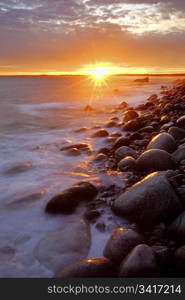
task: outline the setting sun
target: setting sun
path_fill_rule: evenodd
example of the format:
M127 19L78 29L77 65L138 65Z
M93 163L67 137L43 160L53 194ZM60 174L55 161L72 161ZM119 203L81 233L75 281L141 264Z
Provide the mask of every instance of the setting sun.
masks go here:
M102 79L103 77L109 74L108 69L104 67L95 67L94 70L91 71L90 74L91 75L97 79L98 80Z

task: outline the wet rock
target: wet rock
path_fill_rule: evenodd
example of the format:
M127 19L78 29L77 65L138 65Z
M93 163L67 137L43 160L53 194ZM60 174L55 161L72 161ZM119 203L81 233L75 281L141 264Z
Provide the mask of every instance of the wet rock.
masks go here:
M46 207L46 211L52 213L61 213L70 212L74 210L79 203L79 202L84 201L89 201L93 199L97 194L97 190L95 186L88 182L81 182L68 188L62 192L58 195L52 198L48 203Z
M128 156L124 158L118 163L118 169L122 171L124 171L130 168L132 168L132 170L135 166L136 162L134 158L130 156Z
M141 133L150 133L154 131L154 130L153 126L147 126L142 128L138 131Z
M119 138L115 141L115 142L113 146L113 149L117 149L123 146L128 146L130 143L130 139L127 137L121 137Z
M144 140L136 140L134 141L134 145L141 147L145 147L148 143L148 140L146 139L142 139Z
M95 137L99 138L103 137L107 137L109 134L106 130L102 129L97 131L92 135L93 138L97 138Z
M176 194L168 180L164 172L156 172L149 175L123 193L115 200L113 209L116 213L121 215L140 224L153 224L159 221L166 220L174 216L178 215L182 210L182 206Z
M153 149L146 151L138 158L136 162L136 166L137 170L142 171L161 171L171 169L176 169L177 167L175 161L171 155L167 152L163 150L157 149Z
M80 150L77 149L77 148L73 148L69 150L65 153L69 156L79 156L81 154Z
M158 264L162 266L163 267L164 267L169 265L171 260L172 260L172 252L167 246L159 245L156 245L152 246L152 248L154 251L156 255L156 257Z
M107 155L103 154L104 153L101 153L97 154L93 161L96 162L103 162L107 161L108 158Z
M137 119L132 120L128 121L124 126L123 124L122 130L127 131L136 131L142 127L142 126L141 122Z
M115 121L111 121L107 123L106 124L107 129L108 128L117 127L118 125Z
M151 140L147 147L148 150L153 149L159 149L164 150L170 153L174 152L176 150L177 146L175 140L170 134L166 133L160 133Z
M127 156L133 156L135 155L135 151L131 148L126 146L123 146L119 148L115 151L115 157L120 160L126 157Z
M155 277L159 276L158 268L156 259L155 254L151 247L148 246L144 244L139 244L141 245L136 246L128 255L122 263L120 267L119 277Z
M179 118L176 123L179 127L185 128L185 116L183 116Z
M185 245L184 245L180 247L175 251L174 256L174 260L175 268L180 271L182 277L182 274L184 278L185 274Z
M64 267L79 260L86 258L89 250L91 241L90 234L90 229L88 224L84 220L80 219L77 221L69 222L63 227L59 230L53 232L49 232L47 236L42 239L35 248L33 253L37 260L43 265L50 270L55 272L59 269Z
M139 116L137 112L133 110L127 110L124 114L124 122L127 122L136 118Z
M62 151L71 150L69 149L74 149L74 148L82 151L86 151L90 150L90 145L85 143L78 143L76 144L72 144L61 148L60 150Z
M166 115L163 115L160 120L161 123L164 124L170 122L170 117Z
M116 273L116 270L114 265L110 260L103 257L99 258L86 259L78 262L74 264L70 265L63 269L57 272L55 277L60 278L78 278L99 277L115 277Z
M138 233L131 229L126 229L121 227L116 229L115 229L110 236L110 237L105 247L103 252L104 256L115 262L116 264L120 264L121 262L128 254L134 247L143 242L143 239Z
M116 137L108 137L105 139L105 143L110 144L114 144L117 139Z
M29 170L29 168L33 165L29 162L21 162L21 163L14 165L3 172L3 174L8 175L12 175L25 172Z
M175 124L172 122L168 122L170 123L166 123L161 127L161 131L162 130L166 131L167 130L172 126Z
M122 136L122 134L118 132L114 132L110 134L110 137L117 137L117 138Z
M176 162L176 163L180 163L181 161L185 159L185 147L180 148L182 147L178 148L173 154L173 157Z
M81 127L83 128L80 128L74 131L76 133L81 133L85 132L89 130L89 128L85 127Z
M95 219L99 217L101 215L99 211L95 209L90 209L92 210L89 210L85 213L84 217L88 220L90 221Z
M106 227L104 222L100 222L96 224L96 228L100 231L103 232L105 232Z
M124 109L128 107L128 104L124 101L123 101L118 105L118 109Z
M171 127L168 132L173 136L175 140L180 140L184 138L185 138L185 130L181 128L175 127Z
M168 232L169 236L178 242L182 244L183 243L185 243L185 212L182 212L172 223L168 228Z

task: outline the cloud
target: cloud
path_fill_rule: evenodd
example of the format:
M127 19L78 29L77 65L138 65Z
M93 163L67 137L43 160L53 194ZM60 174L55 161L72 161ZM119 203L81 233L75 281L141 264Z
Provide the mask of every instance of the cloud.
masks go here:
M153 68L157 68L161 65L166 68L174 67L179 68L185 68L185 0L176 0L166 1L147 0L32 0L0 0L0 66L12 65L12 70L18 65L20 70L32 69L35 70L71 70L96 60L105 61L111 61L116 64L121 65L136 66L140 67L145 65Z

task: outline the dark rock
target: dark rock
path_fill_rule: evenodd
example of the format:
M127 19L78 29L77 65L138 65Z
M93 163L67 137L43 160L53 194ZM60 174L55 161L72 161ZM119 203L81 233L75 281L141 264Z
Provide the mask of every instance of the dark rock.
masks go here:
M117 137L117 138L122 136L122 134L118 132L114 132L110 134L110 137Z
M180 148L182 147L179 148L174 152L172 156L173 156L174 160L178 163L179 163L183 160L185 159L185 147Z
M96 162L103 162L107 161L108 158L107 155L103 154L104 153L101 153L97 154L93 161Z
M128 156L124 158L118 163L118 169L122 171L124 171L129 168L132 168L132 170L135 166L136 162L134 158L130 156Z
M180 140L184 138L185 138L185 130L181 128L175 127L171 127L168 132L173 136L175 140Z
M95 219L99 217L100 216L100 212L95 209L90 209L92 210L88 210L85 214L84 216L87 220L91 220L90 221Z
M153 224L159 221L166 220L176 215L181 212L182 206L175 192L169 182L164 172L156 172L149 175L123 193L115 200L114 205L114 209L116 213L121 215L140 224Z
M81 127L83 128L80 128L74 131L75 133L79 133L88 131L90 129L86 127Z
M79 156L81 154L80 150L77 149L77 148L73 148L69 150L65 153L69 156Z
M141 245L136 246L128 255L122 263L120 267L119 277L155 277L159 276L158 268L156 259L155 254L151 247L148 246L144 244L139 244Z
M118 109L124 109L128 107L128 104L124 101L122 102L118 105Z
M103 257L99 258L86 259L78 262L74 264L70 265L56 273L55 277L60 278L78 278L99 277L115 277L116 273L116 270L114 265L110 260Z
M134 143L135 145L140 147L144 147L148 144L148 140L146 139L142 139L144 140L135 140Z
M185 243L185 212L182 212L172 223L168 228L168 232L169 236L178 242L182 244L183 243Z
M133 110L127 110L124 114L124 122L127 122L136 118L139 116L137 112Z
M159 149L164 150L170 153L174 152L176 150L177 146L175 140L170 134L166 133L160 133L151 140L147 147L148 151L150 149Z
M93 199L97 194L97 190L95 186L88 182L81 182L68 188L62 192L58 195L52 198L48 203L46 207L46 211L52 213L57 213L70 212L74 210L80 201L89 201Z
M131 148L126 146L123 146L119 148L115 151L115 157L120 160L126 157L127 156L133 156L135 155L135 151Z
M64 151L76 148L77 149L83 151L88 151L90 149L90 145L85 143L77 143L79 144L74 144L63 147L59 150Z
M172 122L168 122L170 123L166 123L162 126L161 127L161 132L162 130L166 131L167 130L175 124Z
M3 174L8 175L13 175L18 173L22 173L28 171L32 165L30 162L21 162L21 163L14 165L3 172Z
M179 118L176 123L179 127L185 128L185 116L183 116Z
M138 131L141 133L150 133L154 131L154 130L153 126L147 126L142 128Z
M138 233L131 229L126 229L121 227L114 230L110 236L110 237L105 247L103 252L104 256L115 262L116 264L120 264L121 262L128 254L134 247L143 242L143 238Z
M86 111L92 111L93 109L94 108L90 105L86 105L84 109Z
M102 129L100 130L99 130L92 135L92 137L96 138L96 137L100 138L103 137L107 137L109 134L106 130Z
M123 146L128 146L130 143L130 139L126 137L121 137L119 138L115 141L115 142L113 146L113 149L117 149Z
M88 223L78 217L79 220L70 222L66 220L60 229L56 230L48 232L46 236L42 238L36 246L32 254L35 258L41 265L54 272L61 268L63 268L70 264L75 263L75 262L86 258L88 254L91 242L90 227Z
M152 248L154 251L156 255L156 257L158 264L162 266L163 267L164 267L169 265L171 260L172 260L172 251L166 246L159 245L156 245L152 246Z
M160 171L177 168L176 164L172 156L167 152L163 150L157 149L152 149L147 151L146 151L137 159L136 164L136 168L140 171Z
M174 254L174 258L175 268L180 271L182 277L183 276L184 278L185 274L185 245L182 246L176 250Z
M137 119L132 120L128 121L125 125L123 125L122 129L125 131L136 131L142 127L142 126L141 122Z
M170 117L166 115L163 115L160 120L162 124L164 124L170 122Z
M118 125L115 121L111 121L107 123L106 124L107 129L108 128L117 127Z
M101 223L97 223L96 226L96 227L99 231L104 232L106 228L105 223L103 222L99 222Z
M134 81L138 83L148 83L149 81L149 77L143 77L145 78L141 78L134 80Z

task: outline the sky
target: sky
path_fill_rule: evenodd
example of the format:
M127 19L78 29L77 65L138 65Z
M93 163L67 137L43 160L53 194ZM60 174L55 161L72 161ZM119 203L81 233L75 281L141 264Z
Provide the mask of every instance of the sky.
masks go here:
M118 73L168 73L185 72L185 0L86 0L0 0L0 74L37 74L82 73L93 65L103 65Z

